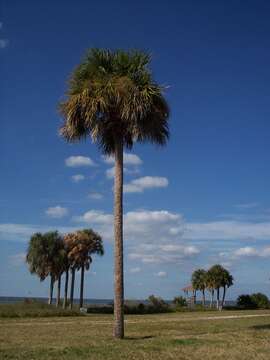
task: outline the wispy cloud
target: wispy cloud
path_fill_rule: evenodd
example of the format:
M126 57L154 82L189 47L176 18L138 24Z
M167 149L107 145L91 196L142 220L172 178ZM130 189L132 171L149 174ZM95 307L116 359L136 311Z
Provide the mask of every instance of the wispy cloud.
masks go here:
M134 154L128 153L124 153L123 155L123 159L124 165L140 165L143 163L139 156L138 156ZM103 160L104 162L108 164L114 164L115 161L113 156L109 157L105 157L104 155Z
M70 167L74 167L91 166L96 166L95 162L89 157L81 156L69 156L65 161L66 166Z
M62 218L68 215L68 209L64 207L58 205L54 207L50 207L45 211L46 215L52 218L58 218L56 219Z
M21 253L20 253L13 255L9 256L9 263L14 267L18 267L24 264L25 264L26 256L27 255L23 252Z
M252 247L246 246L248 247L243 247L236 250L232 253L233 256L238 258L239 257L270 257L270 245L269 247L259 248Z
M167 272L163 271L158 271L160 272L155 273L156 276L161 277L167 277Z
M71 176L72 181L76 183L83 181L85 178L85 176L81 174L78 174Z
M133 274L141 272L141 268L139 267L133 267L135 268L131 268L130 267L129 272Z
M99 200L103 199L103 195L100 193L96 192L92 192L88 195L88 199L89 198L93 200Z
M167 187L169 183L167 178L163 177L158 177L146 176L136 179L133 180L129 183L124 185L123 189L125 193L142 193L145 189L158 188L162 188Z
M235 207L239 209L251 209L255 208L259 206L259 203L255 202L252 202L248 203L236 204Z
M7 39L0 39L0 49L3 49L7 47L9 43L9 40Z

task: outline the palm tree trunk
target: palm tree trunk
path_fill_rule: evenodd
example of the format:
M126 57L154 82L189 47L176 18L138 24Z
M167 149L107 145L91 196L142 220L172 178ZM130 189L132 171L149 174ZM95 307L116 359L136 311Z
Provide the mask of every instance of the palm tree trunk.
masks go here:
M222 308L224 306L226 293L226 286L224 286L223 289L222 305Z
M81 276L80 291L80 308L84 307L83 306L83 298L84 282L84 274L85 268L83 264L81 267Z
M219 308L219 301L220 295L219 297L220 293L220 288L217 288L217 299L216 306L218 310Z
M210 308L214 307L213 306L214 292L213 288L212 290L211 288L211 295Z
M123 145L122 140L115 141L115 170L114 193L114 235L115 239L114 258L114 327L114 337L119 338L124 338L124 314L123 310L124 298L124 285L123 262Z
M66 271L65 284L64 295L63 308L66 309L67 305L68 289L69 273L69 269L67 270Z
M204 308L205 306L205 291L203 288L202 293L203 297L202 301Z
M58 278L58 283L57 292L56 307L59 307L60 303L61 289L61 273Z
M71 281L70 296L70 304L69 306L71 310L73 308L74 292L75 276L75 268L72 268L71 273Z
M54 279L52 275L50 275L50 284L49 293L48 304L51 305L52 303L53 295Z

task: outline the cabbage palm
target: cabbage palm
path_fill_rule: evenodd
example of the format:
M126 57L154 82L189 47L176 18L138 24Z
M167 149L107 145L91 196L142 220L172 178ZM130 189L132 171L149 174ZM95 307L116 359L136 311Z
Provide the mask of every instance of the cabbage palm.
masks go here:
M64 236L64 241L67 257L66 261L66 265L65 272L66 270L65 288L64 303L64 307L66 307L67 303L68 279L69 281L69 270L71 271L71 275L70 296L70 301L69 306L71 310L73 307L74 293L75 277L75 273L78 268L76 250L76 245L77 237L75 233L69 233Z
M114 325L114 336L118 338L124 338L124 316L123 311L124 299L123 254L123 148L132 149L134 142L149 142L164 146L169 136L168 125L169 108L162 94L162 88L153 79L148 67L150 60L149 54L138 51L116 51L92 49L87 54L83 61L74 71L71 76L65 100L60 104L60 112L64 119L64 123L60 131L61 135L68 141L78 141L89 137L97 143L102 153L108 156L115 156L114 209L115 267L114 282L115 286L114 311L115 320Z
M77 252L78 258L77 263L81 270L80 298L79 305L83 308L83 302L84 280L84 276L85 270L89 270L90 266L92 262L92 255L95 254L102 256L104 253L102 237L91 229L83 229L85 230L80 230L76 232L78 239Z
M233 277L227 269L223 268L223 277L222 281L223 293L221 306L223 307L225 302L226 290L227 289L233 285L233 281L234 281Z
M45 280L50 275L50 286L48 302L50 305L52 302L53 294L53 290L54 284L56 279L59 279L61 263L60 254L62 247L62 240L60 236L57 231L51 231L43 234L39 233L34 233L29 242L27 253L26 260L29 265L30 272L38 275L41 281Z
M224 269L221 265L217 264L215 265L213 265L208 271L208 275L209 277L212 281L212 285L213 287L216 291L216 306L218 310L220 307L220 288L223 287L223 283Z
M206 280L206 274L207 272L203 269L198 269L193 272L191 282L192 280L192 286L195 291L198 290L202 292L203 297L203 301L202 302L204 307L205 305L205 298Z

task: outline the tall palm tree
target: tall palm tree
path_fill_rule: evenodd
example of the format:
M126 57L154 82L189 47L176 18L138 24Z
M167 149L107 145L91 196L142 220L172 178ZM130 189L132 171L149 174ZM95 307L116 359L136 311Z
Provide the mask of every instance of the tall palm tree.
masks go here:
M193 272L191 280L193 289L196 291L198 290L202 292L203 298L202 302L204 307L205 305L205 298L206 280L206 274L207 272L203 269L198 269Z
M169 136L168 125L169 108L163 96L163 89L153 79L148 67L150 60L149 54L138 51L116 51L92 49L87 54L83 61L74 71L71 76L65 100L60 104L60 111L64 119L64 123L60 131L61 135L68 141L77 141L90 137L98 144L103 154L115 157L114 208L115 265L114 282L114 290L115 294L114 303L114 336L118 338L124 338L124 315L123 311L124 299L123 244L123 152L124 148L131 149L135 141L142 142L149 142L164 146Z
M97 233L90 229L85 229L77 231L78 241L78 254L79 258L78 260L78 264L81 270L80 296L79 306L83 308L83 303L84 281L84 276L85 270L89 270L90 266L92 262L92 255L95 254L102 256L104 253L103 242L101 236Z

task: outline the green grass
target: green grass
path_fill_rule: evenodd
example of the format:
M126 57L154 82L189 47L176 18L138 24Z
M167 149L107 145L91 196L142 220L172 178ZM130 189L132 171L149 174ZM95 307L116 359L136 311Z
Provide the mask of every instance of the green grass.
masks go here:
M270 360L270 311L222 311L224 312L182 313L175 313L155 315L131 315L126 317L126 340L113 340L112 335L112 315L89 315L80 317L26 318L22 319L18 318L11 319L5 318L0 319L0 359L25 360L75 360L88 359L95 360L108 359L112 360L117 359L148 359L163 360L168 359L207 360L218 359L241 360L261 359ZM261 317L222 319L223 316L234 316L257 315Z

